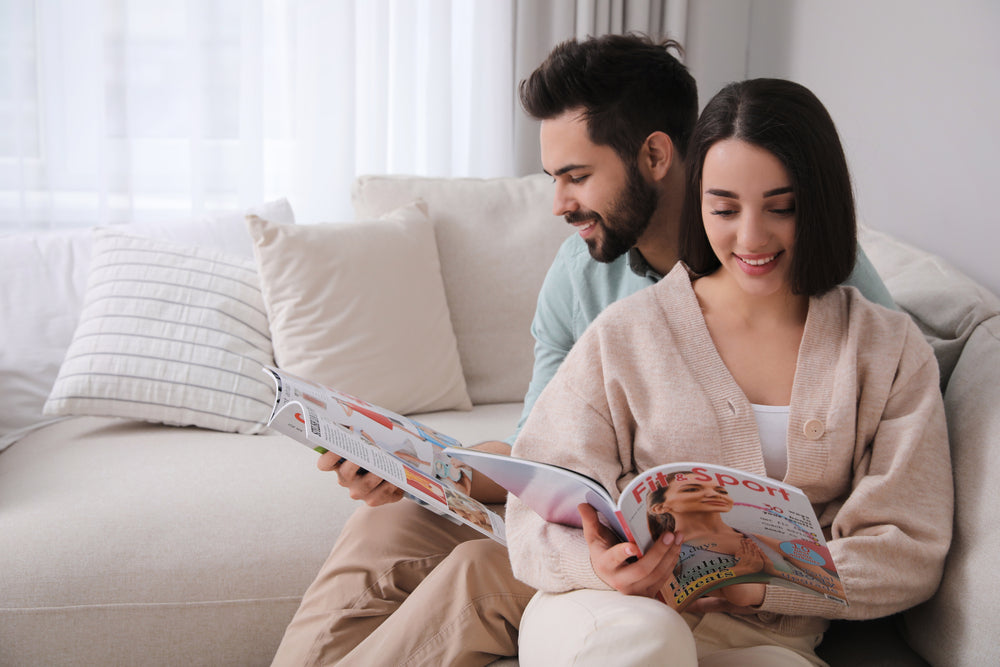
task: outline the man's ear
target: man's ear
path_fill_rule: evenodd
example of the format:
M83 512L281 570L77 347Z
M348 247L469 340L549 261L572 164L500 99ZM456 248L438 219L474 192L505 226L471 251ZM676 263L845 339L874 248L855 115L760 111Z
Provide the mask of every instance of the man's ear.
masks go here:
M671 138L665 132L657 131L650 134L644 142L640 151L639 161L641 166L654 181L662 180L668 172L677 156Z

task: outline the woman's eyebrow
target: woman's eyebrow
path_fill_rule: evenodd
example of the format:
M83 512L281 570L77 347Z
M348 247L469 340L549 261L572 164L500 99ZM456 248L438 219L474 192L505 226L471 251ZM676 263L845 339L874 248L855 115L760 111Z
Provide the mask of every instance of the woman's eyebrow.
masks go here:
M706 190L706 194L727 198L735 199L739 199L738 194L727 190L714 188ZM792 186L784 186L763 192L763 198L767 198L779 195L793 192Z

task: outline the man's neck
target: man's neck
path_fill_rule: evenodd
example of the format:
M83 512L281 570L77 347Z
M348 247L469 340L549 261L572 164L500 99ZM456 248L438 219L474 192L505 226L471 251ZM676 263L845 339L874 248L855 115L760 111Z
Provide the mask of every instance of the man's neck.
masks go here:
M661 276L667 275L676 263L678 258L676 243L676 232L672 235L664 234L665 238L655 237L647 240L648 230L641 241L635 246L651 269Z
M649 225L635 246L652 269L661 275L666 275L678 261L678 238L682 205L684 193L683 181L684 181L683 169L671 169L665 179L659 200L659 204L650 221Z

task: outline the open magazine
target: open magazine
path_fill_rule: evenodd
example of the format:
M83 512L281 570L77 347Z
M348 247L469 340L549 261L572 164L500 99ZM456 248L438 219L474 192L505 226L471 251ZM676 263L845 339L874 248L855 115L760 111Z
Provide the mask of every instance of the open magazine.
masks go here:
M602 485L586 475L554 465L467 449L448 449L448 453L504 487L547 521L580 528L579 503L589 503L621 539L635 543L643 554L663 532L674 531L673 521L699 521L699 526L714 525L714 531L684 542L674 575L661 592L664 602L681 612L692 600L723 586L739 583L761 582L779 584L813 592L846 605L844 590L811 504L802 490L775 480L723 466L698 463L670 463L647 470L629 482L616 503Z
M518 497L547 521L580 528L579 503L590 503L622 540L633 542L644 553L662 531L673 530L668 520L683 515L668 493L684 490L715 498L704 502L722 521L716 534L684 541L675 574L662 591L662 600L680 611L693 600L720 587L734 583L765 582L801 588L847 605L844 591L810 502L801 490L781 482L723 466L698 463L670 463L644 471L623 490L617 504L601 484L583 474L552 465L464 448L458 441L412 419L272 367L264 368L275 379L276 395L269 426L320 453L331 452L392 483L435 512L471 526L505 545L504 519L469 496L473 468Z
M410 497L424 504L431 510L470 526L505 545L504 524L502 518L469 496L472 472L466 464L450 457L446 452L461 446L459 442L420 423L346 394L271 367L264 367L276 383L276 396L268 426L321 453L332 452L406 491Z

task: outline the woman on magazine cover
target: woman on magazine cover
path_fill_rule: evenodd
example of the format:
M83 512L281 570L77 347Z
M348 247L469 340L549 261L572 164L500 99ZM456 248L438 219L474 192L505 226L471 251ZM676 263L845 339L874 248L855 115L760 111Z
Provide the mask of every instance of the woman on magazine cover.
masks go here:
M843 591L836 574L804 558L791 558L783 549L780 541L768 536L744 532L729 526L722 517L733 509L735 503L726 488L713 479L706 479L691 471L670 473L663 478L663 483L646 496L647 522L652 540L658 541L667 533L678 533L684 536L677 563L662 590L663 597L687 596L686 590L695 580L722 572L734 578L757 575L756 581L765 581L767 576L778 577L821 588L828 592L842 595Z
M804 490L816 510L849 602L847 607L812 593L764 583L745 583L720 588L679 614L655 599L676 566L684 534L669 531L640 558L634 544L619 543L587 504L580 506L584 529L546 523L512 495L507 504L507 538L515 575L538 590L520 624L521 664L557 664L824 665L814 651L832 618L869 619L901 611L930 597L938 585L950 541L953 493L944 413L935 355L907 314L868 303L854 288L840 286L853 267L857 244L854 200L845 157L833 120L808 89L786 80L759 79L728 85L708 103L697 124L685 159L687 185L677 266L657 284L609 307L579 340L535 406L515 446L514 455L576 469L600 481L614 495L641 471L672 460L717 463L780 479Z

